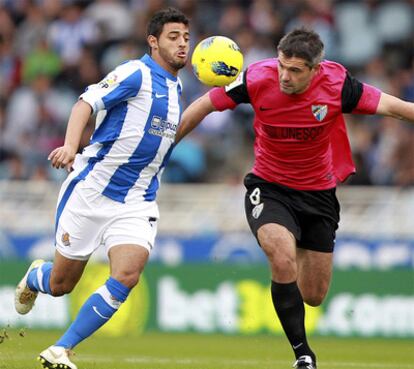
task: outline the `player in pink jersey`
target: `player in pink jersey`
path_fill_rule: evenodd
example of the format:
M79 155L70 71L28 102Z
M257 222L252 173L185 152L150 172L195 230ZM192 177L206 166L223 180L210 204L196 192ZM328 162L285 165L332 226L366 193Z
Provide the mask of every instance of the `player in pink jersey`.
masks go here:
M252 171L245 178L246 193L245 206L248 223L269 261L272 276L271 293L274 307L296 357L295 369L316 369L316 358L307 341L304 323L304 302L312 306L319 306L325 298L331 280L335 234L339 220L339 205L335 193L337 183L344 180L355 171L343 117L343 113L364 114L380 114L414 122L414 105L380 91L353 78L341 64L323 60L323 43L315 32L297 28L285 36L277 47L278 57L261 61L251 65L231 84L224 88L214 88L194 102L184 112L177 136L176 143L199 124L206 115L215 110L233 109L239 103L250 103L255 111L254 125L255 137L254 149L255 161Z

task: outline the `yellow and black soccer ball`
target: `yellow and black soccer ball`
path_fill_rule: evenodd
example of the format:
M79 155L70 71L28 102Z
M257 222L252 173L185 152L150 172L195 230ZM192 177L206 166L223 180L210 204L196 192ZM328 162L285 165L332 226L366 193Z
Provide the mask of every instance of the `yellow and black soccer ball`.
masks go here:
M222 36L212 36L199 42L193 52L191 61L194 73L201 82L209 86L224 86L229 84L235 80L241 71L243 66L243 55L238 46L234 41L229 38Z

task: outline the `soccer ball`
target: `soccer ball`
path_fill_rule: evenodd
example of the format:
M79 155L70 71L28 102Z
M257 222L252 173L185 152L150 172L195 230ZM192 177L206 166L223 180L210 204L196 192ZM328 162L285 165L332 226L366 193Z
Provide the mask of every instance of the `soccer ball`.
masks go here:
M235 80L239 74L243 66L243 56L237 44L232 40L223 36L214 36L205 39L198 43L192 55L192 59L191 61L194 73L201 82L209 86L224 86L229 84Z

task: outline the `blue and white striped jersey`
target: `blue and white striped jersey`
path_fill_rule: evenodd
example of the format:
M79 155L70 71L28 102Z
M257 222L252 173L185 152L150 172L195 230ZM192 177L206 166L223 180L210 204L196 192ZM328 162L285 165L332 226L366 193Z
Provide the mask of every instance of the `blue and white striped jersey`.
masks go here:
M180 80L159 66L148 54L139 59L123 63L105 77L100 83L89 86L80 98L91 105L96 116L96 126L89 145L76 158L73 169L79 173L78 180L83 180L107 197L120 202L134 202L138 200L151 201L155 199L162 173L171 153L182 110L180 102L181 88Z

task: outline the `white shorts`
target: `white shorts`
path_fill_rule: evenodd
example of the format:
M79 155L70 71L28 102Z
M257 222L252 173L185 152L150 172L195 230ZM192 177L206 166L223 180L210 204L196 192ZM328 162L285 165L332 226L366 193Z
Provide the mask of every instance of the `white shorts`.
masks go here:
M157 230L157 221L159 217L158 207L155 201L143 201L133 205L117 202L103 195L83 181L79 181L74 188L61 211L56 229L56 248L62 255L70 259L81 260L87 260L96 249L104 244L107 253L111 247L118 245L131 244L142 246L150 252L153 247ZM63 184L59 194L58 207L71 181L70 175Z

